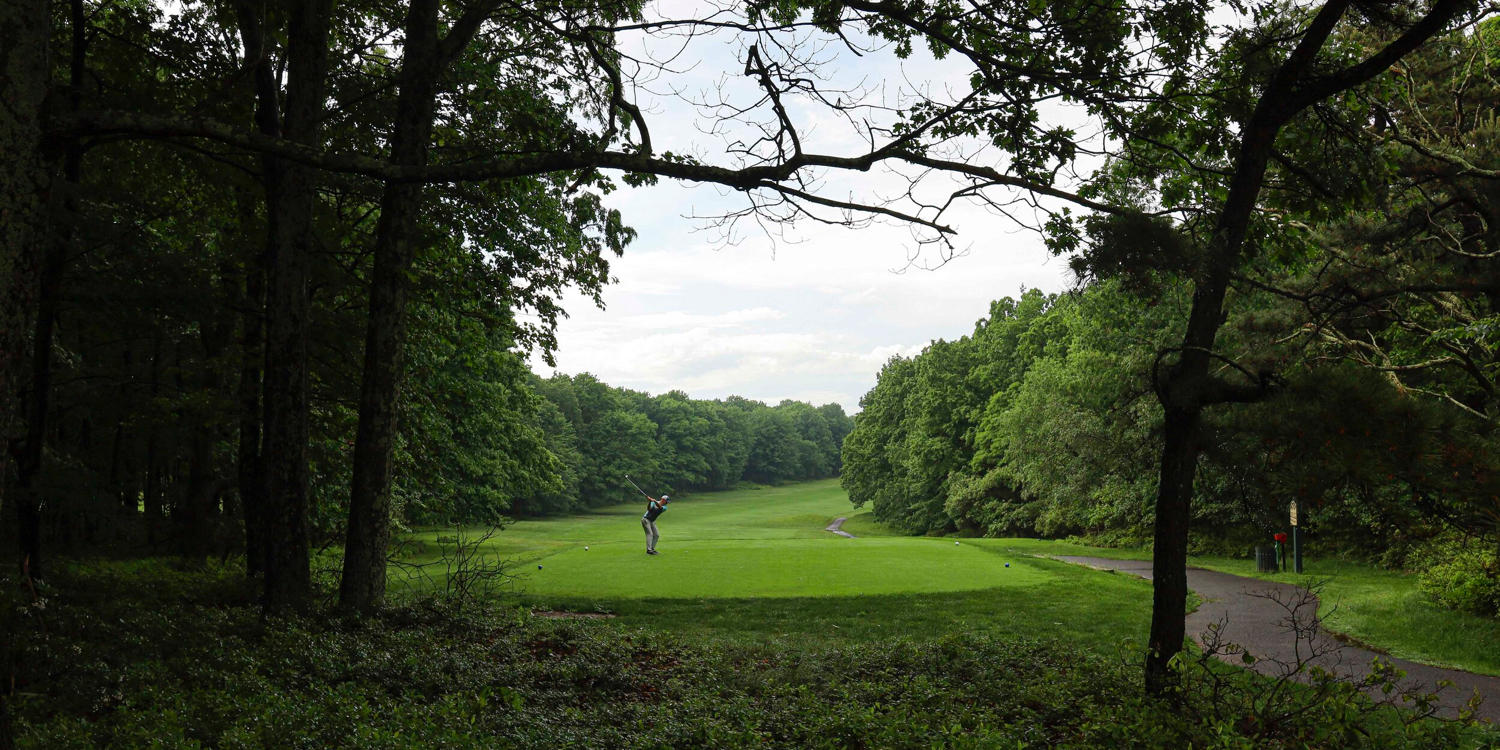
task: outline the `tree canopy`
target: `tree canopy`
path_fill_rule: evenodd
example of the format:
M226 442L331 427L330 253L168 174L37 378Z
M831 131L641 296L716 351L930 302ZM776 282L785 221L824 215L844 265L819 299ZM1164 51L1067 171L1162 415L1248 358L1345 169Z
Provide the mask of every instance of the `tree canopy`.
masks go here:
M1186 550L1194 518L1255 519L1276 492L1354 492L1420 507L1465 529L1492 530L1497 516L1486 437L1495 406L1491 333L1494 239L1494 6L1467 0L1298 4L1166 0L1034 2L788 2L683 8L634 3L409 0L403 3L19 1L0 7L0 381L9 461L6 480L21 567L44 572L43 536L61 544L134 526L201 559L224 518L241 521L247 562L273 612L310 607L312 536L344 529L341 607L365 613L381 605L392 524L409 512L486 515L505 497L528 497L538 511L622 495L612 476L630 469L675 488L829 475L846 462L851 494L903 528L1067 528L1150 519L1157 572L1147 682L1162 693L1184 636ZM890 364L843 449L840 415L808 405L649 399L581 379L531 387L515 347L549 353L565 290L597 299L633 233L605 199L620 181L645 186L660 178L713 183L741 193L743 205L711 221L904 222L949 260L955 208L976 202L1036 229L1094 286L1074 303L1032 294L997 306L969 337ZM721 97L697 101L720 148L693 156L659 149L641 92L672 89L673 59L636 42L687 43L702 37L737 43ZM913 86L888 102L878 82L844 91L824 77L828 48L908 58L920 49L963 68L966 87ZM833 196L822 177L890 167L908 189ZM812 123L839 123L845 137L813 140ZM1367 408L1346 414L1327 400L1333 392Z

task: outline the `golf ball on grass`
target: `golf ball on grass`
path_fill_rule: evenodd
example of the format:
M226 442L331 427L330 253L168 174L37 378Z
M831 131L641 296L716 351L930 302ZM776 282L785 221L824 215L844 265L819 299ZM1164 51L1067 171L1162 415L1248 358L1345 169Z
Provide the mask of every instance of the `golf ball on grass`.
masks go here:
M1006 562L1008 563L1005 563L1005 567L1008 568L1010 567L1010 563Z
M589 547L587 546L585 546L585 550L588 551L589 549Z
M544 569L542 565L538 565L538 570Z
M955 542L955 546L959 546L960 544L960 542L956 541Z

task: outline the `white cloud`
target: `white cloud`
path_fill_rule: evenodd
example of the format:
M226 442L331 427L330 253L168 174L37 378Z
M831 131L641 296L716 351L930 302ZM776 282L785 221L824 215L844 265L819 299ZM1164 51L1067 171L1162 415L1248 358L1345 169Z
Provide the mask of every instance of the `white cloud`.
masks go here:
M875 301L879 290L872 286L862 291L843 295L839 299L839 303L847 305L851 305L871 302Z
M646 314L618 316L601 328L623 330L692 329L706 329L736 327L761 321L777 320L786 317L781 312L764 306L751 309L736 310L718 314L705 315L680 310Z
M773 402L785 398L839 402L851 413L890 356L916 354L932 339L967 335L995 298L1017 295L1023 286L1057 292L1069 284L1066 263L1051 259L1037 236L978 206L958 206L944 218L959 232L954 244L961 256L932 271L909 268L916 243L906 226L877 222L857 231L805 221L772 240L751 221L737 227L730 244L693 217L725 214L745 207L743 194L715 186L664 182L648 188L621 188L606 199L640 235L611 269L619 282L604 290L605 312L579 296L564 301L572 316L559 326L558 370L570 373L589 371L610 384L657 392L678 388L707 399L734 394ZM891 81L873 95L885 104L896 105L901 82L932 81L931 89L961 95L969 83L958 62L924 59L920 51L904 64L885 54L836 59L825 69L832 87ZM714 164L731 164L723 145L736 134L705 135L703 112L666 96L643 98L653 123L652 138L658 150L697 154ZM722 37L706 37L674 64L685 73L676 90L715 91L719 74L728 72L724 90L759 97L753 81L741 80L742 50ZM877 168L868 173L827 172L819 176L822 195L870 199L901 194L907 186L905 177ZM862 144L840 120L796 101L791 115L812 128L804 145L832 153L856 152ZM939 256L930 249L918 255L918 264L938 265ZM673 9L696 6L694 0L667 0ZM928 198L953 184L936 181Z
M895 356L912 357L920 353L928 345L924 343L910 346L894 345L877 347L861 357L862 362L874 364L878 368Z
M681 310L637 315L601 313L598 322L569 331L565 323L563 347L558 354L559 370L572 373L588 371L615 385L656 393L678 388L705 399L735 395L775 402L787 397L823 403L836 400L851 412L876 371L893 355L909 356L922 350L924 343L861 347L857 337L835 330L802 330L781 311L762 307L706 315ZM790 330L765 330L778 322Z

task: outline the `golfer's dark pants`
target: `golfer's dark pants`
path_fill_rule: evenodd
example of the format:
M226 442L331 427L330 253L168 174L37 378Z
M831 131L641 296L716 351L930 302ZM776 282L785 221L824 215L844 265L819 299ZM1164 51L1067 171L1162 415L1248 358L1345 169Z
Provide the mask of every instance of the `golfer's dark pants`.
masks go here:
M655 522L649 519L643 518L641 522L645 533L647 550L653 551L659 538L659 534Z

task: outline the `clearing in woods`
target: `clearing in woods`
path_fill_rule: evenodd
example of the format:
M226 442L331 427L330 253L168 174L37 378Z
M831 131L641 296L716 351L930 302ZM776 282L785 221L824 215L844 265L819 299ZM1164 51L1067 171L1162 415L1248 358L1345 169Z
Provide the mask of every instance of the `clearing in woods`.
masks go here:
M1111 648L1122 640L1143 635L1149 618L1149 584L1126 576L1110 576L1009 550L990 541L884 535L872 523L845 524L861 538L844 538L824 530L837 517L854 515L837 479L779 487L703 494L676 500L659 520L661 556L646 556L639 519L645 502L566 517L516 522L490 541L491 552L515 561L525 577L517 584L529 606L617 614L613 622L724 636L844 638L903 636L931 638L962 630L1017 636L1050 637ZM429 530L413 535L431 554L438 537L455 533L451 530Z
M1151 584L1134 576L1103 573L1045 558L1050 554L1149 559L1149 551L1093 548L1063 542L1022 539L959 539L902 536L873 521L868 510L852 509L837 479L772 488L703 494L675 501L659 521L662 555L647 557L639 521L645 502L566 517L518 522L493 537L489 551L516 562L525 604L539 609L613 613L612 622L711 636L763 638L838 639L902 636L927 639L962 631L1069 641L1112 653L1127 639L1143 640L1149 623ZM1442 609L1424 599L1413 577L1345 560L1310 560L1308 576L1285 573L1261 577L1284 583L1322 582L1322 615L1329 627L1399 658L1500 676L1500 627L1491 619ZM1191 566L1255 577L1253 561L1194 556ZM437 537L453 535L452 529L417 533L431 559ZM825 530L839 516L853 540Z

